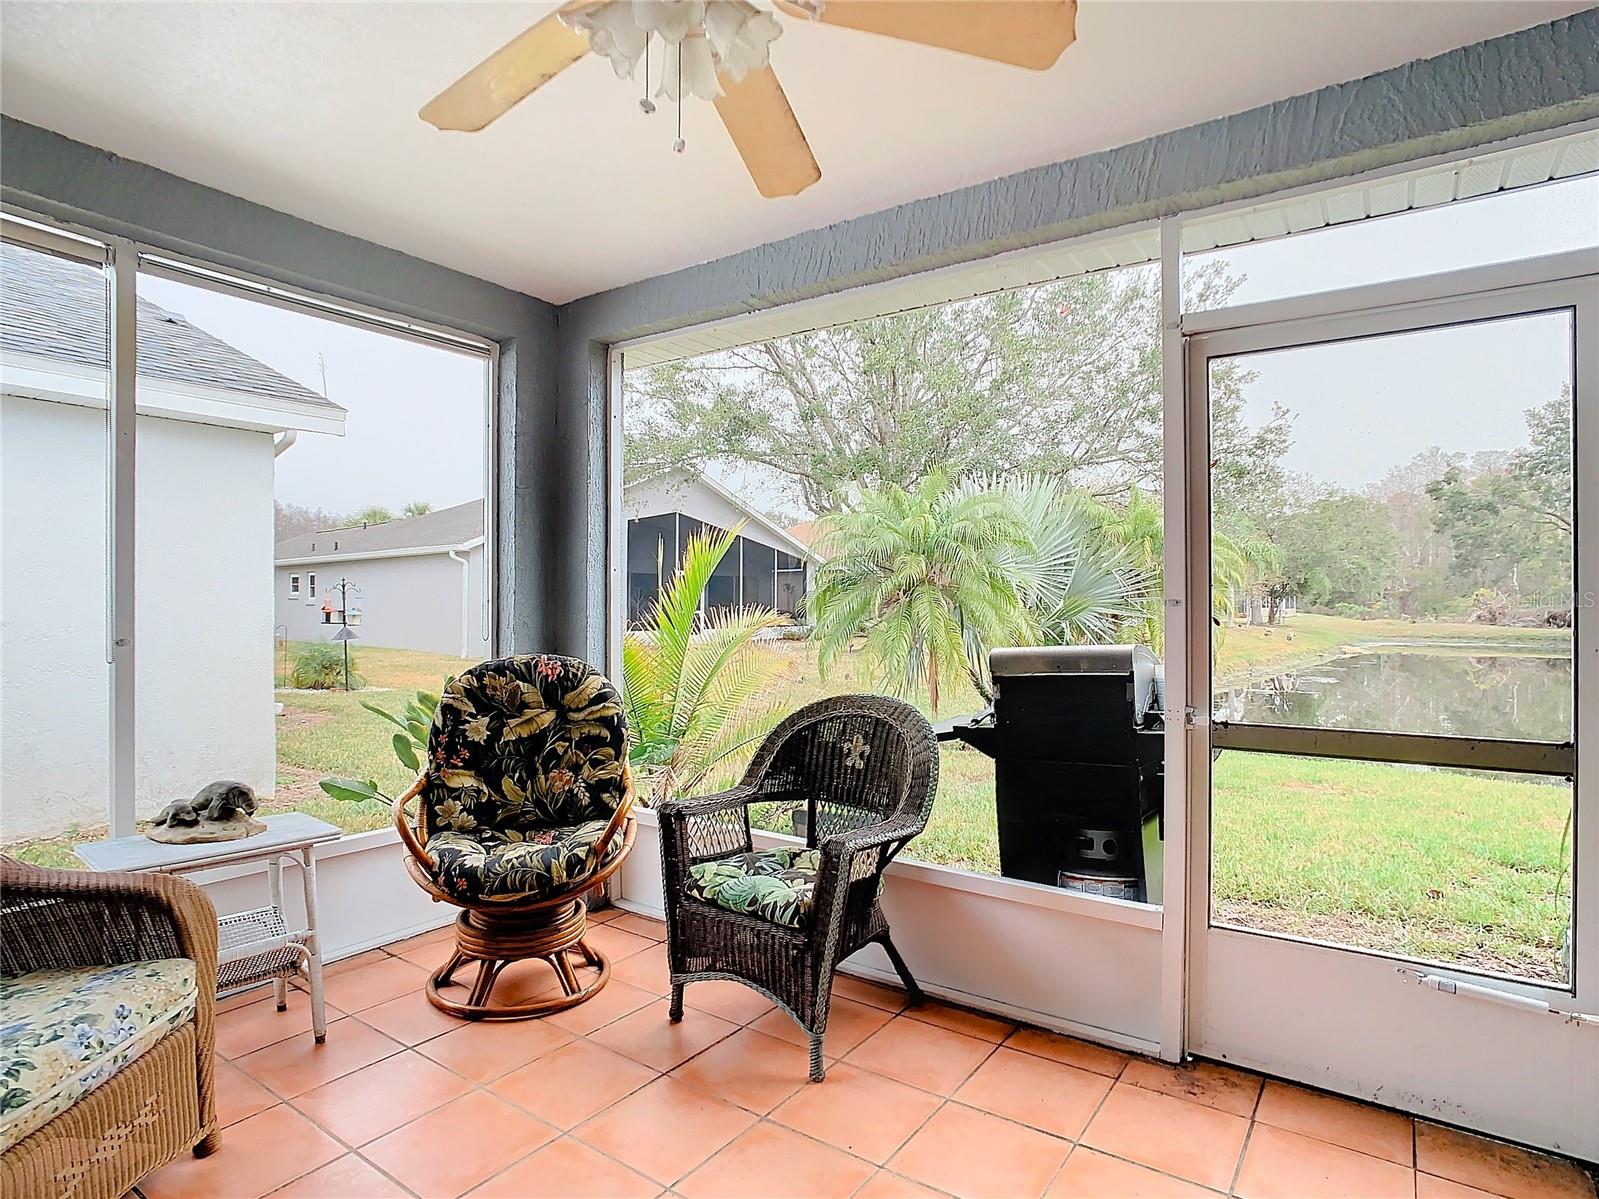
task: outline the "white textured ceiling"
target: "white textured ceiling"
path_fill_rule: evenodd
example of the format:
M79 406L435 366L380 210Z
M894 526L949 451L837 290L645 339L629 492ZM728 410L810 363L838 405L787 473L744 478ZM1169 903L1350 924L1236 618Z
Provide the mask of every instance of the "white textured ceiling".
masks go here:
M1557 18L1588 6L1568 0L1147 0L1081 0L1077 42L1050 72L1033 73L867 35L788 20L773 60L823 170L823 181L796 198L765 201L756 194L708 103L686 104L687 154L672 154L670 112L642 117L630 85L593 57L578 64L481 134L443 134L421 123L415 109L470 66L554 7L547 3L8 3L0 5L0 108L10 115L257 202L559 303L922 196L1186 126Z

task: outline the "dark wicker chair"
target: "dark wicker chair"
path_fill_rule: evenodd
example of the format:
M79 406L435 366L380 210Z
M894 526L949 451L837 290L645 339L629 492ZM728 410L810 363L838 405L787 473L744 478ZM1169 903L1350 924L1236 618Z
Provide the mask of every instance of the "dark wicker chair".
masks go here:
M708 796L667 801L659 808L671 983L670 1018L681 1020L685 985L718 978L740 981L769 997L799 1023L809 1036L811 1080L823 1079L822 1051L834 970L844 959L870 943L881 943L915 1003L922 993L893 943L879 899L883 868L907 843L925 828L936 790L939 758L934 733L924 716L907 704L883 697L851 695L822 700L794 712L767 737L738 787ZM751 840L749 805L773 804L805 810L808 820L807 847L754 851Z

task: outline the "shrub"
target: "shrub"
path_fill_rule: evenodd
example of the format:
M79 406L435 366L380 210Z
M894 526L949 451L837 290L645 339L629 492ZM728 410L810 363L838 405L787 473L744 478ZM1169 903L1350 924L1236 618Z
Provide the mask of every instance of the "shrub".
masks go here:
M319 643L308 646L296 653L289 676L290 687L305 689L341 689L345 686L344 665L344 652L341 647L330 643ZM349 686L356 688L364 686L364 681L355 671L355 656L351 654Z

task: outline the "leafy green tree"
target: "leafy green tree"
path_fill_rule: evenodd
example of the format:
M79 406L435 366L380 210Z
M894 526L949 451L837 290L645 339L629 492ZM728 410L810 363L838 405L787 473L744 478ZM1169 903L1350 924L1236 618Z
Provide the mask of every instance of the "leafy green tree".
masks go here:
M951 487L944 475L933 472L908 489L891 483L863 493L856 507L827 516L820 523L818 541L827 548L807 607L819 646L818 664L824 674L861 632L865 634L865 651L891 687L903 695L925 686L932 712L938 713L942 680L969 668L967 633L988 645L1025 641L1029 623L1009 561L1027 548L1026 534L1016 513L1000 498L988 492L964 493Z
M960 490L972 493L987 492L1007 503L1025 535L1020 549L1001 548L1002 563L1016 580L1018 595L1028 615L1030 637L1039 644L1110 642L1126 635L1128 627L1145 621L1145 602L1155 596L1158 577L1132 548L1116 545L1104 536L1101 502L1067 489L1058 478L1033 474L1005 478L973 476L961 482ZM978 659L979 688L986 696L986 645Z
M1126 547L1130 567L1145 580L1138 637L1158 653L1164 650L1163 590L1164 586L1164 506L1148 492L1134 486L1123 502L1102 505L1101 534L1110 545ZM1235 513L1224 516L1212 530L1212 611L1217 620L1227 620L1245 594L1280 568L1280 556L1275 546L1256 530L1249 518Z
M1370 492L1386 506L1396 537L1396 575L1390 596L1399 614L1414 616L1443 613L1458 609L1463 598L1461 586L1450 570L1453 557L1451 539L1436 527L1437 505L1427 489L1464 461L1465 456L1432 447L1414 455L1408 463L1390 469Z
M274 501L274 539L280 541L298 535L331 528L340 522L337 516L324 510Z
M381 505L369 505L350 515L345 522L349 525L369 525L386 523L395 519L392 511Z
M1313 603L1352 603L1366 606L1381 600L1394 579L1397 565L1397 539L1385 506L1371 497L1334 491L1282 516L1273 531L1273 541L1281 557L1281 574L1276 581L1286 594L1295 594Z
M908 492L932 472L954 479L976 472L1055 474L1072 488L1106 496L1121 494L1129 483L1159 484L1163 456L1159 278L1151 267L1096 274L811 332L630 373L624 465L630 480L670 467L730 463L759 470L782 486L785 500L819 515L842 510L861 493L893 485ZM1250 374L1232 361L1214 364L1211 397L1218 491L1243 495L1271 480L1286 445L1287 419L1280 411L1253 430L1244 422L1242 389ZM1204 308L1221 302L1241 281L1212 264L1193 273L1186 289L1193 303Z
M696 788L713 769L735 758L774 726L782 713L776 705L758 702L781 665L774 656L759 652L753 643L760 632L786 623L787 618L762 608L704 611L704 598L713 573L742 530L742 524L720 534L701 533L688 540L678 572L664 585L644 629L626 634L623 643L623 703L633 741L629 758L651 788L653 803Z
M1451 572L1469 588L1499 588L1514 593L1545 588L1560 592L1570 589L1573 526L1572 401L1568 386L1557 397L1526 412L1528 443L1501 462L1472 463L1471 470L1457 463L1426 487L1436 529L1449 538L1452 551Z
M423 500L413 500L403 506L400 513L401 517L410 518L426 514L434 510L431 502Z

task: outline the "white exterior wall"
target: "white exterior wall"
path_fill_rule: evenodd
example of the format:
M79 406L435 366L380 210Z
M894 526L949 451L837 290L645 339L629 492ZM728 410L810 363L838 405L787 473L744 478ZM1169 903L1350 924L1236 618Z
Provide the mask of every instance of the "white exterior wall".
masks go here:
M275 572L276 624L286 630L291 641L329 641L338 627L322 623L322 605L331 594L337 604L336 584L345 577L360 591L350 602L363 613L351 650L358 655L361 645L411 649L472 658L488 656L482 597L484 557L482 546L459 554L466 566L442 552L422 555L343 559L312 564L278 565ZM300 596L291 598L288 581L293 574L301 578ZM308 594L308 575L317 574L318 594L313 600Z
M624 518L628 520L646 516L677 512L727 530L741 521L748 521L742 535L763 544L775 544L774 539L762 528L749 520L748 514L728 503L696 479L685 479L671 475L650 480L626 489L623 499ZM792 552L785 547L777 546L785 552Z
M238 779L270 796L276 776L271 681L272 435L142 415L138 421L135 651L137 670L136 776L138 811L142 817L218 778ZM0 838L62 833L73 824L102 825L108 816L108 668L105 662L106 414L92 408L7 396L0 400L0 631Z

